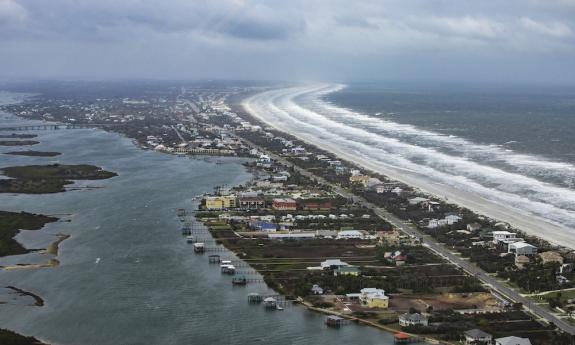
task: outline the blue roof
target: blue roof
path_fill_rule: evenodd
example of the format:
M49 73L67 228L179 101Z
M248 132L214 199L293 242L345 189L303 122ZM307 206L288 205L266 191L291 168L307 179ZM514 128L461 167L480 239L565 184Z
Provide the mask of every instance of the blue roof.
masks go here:
M274 223L262 221L258 221L250 225L251 228L268 229L277 229L277 225Z

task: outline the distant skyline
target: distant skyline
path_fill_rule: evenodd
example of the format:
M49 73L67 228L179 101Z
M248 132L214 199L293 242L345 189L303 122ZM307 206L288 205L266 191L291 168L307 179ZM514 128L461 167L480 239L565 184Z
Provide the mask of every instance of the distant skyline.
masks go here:
M131 78L176 79L323 80L378 80L575 82L575 0L484 0L480 1L452 0L378 0L331 1L307 0L269 1L227 0L96 0L0 0L0 78L41 78L122 79Z

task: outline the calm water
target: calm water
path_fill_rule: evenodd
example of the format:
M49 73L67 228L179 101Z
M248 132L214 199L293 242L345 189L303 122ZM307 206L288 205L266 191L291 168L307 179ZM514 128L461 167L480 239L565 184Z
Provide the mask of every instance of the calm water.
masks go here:
M51 269L0 271L0 286L12 285L36 293L45 299L45 307L25 307L17 305L0 305L0 326L38 337L54 345L217 344L392 344L391 335L368 327L352 325L335 331L324 326L324 317L297 307L288 308L282 312L265 312L262 307L247 305L247 292L269 292L263 285L233 288L229 277L221 275L218 269L208 264L207 257L194 255L179 233L179 224L174 211L177 207L190 206L193 195L213 190L214 185L243 183L250 178L237 159L226 159L220 166L209 160L182 158L138 149L129 140L117 135L95 130L38 131L41 143L28 149L63 152L61 156L50 158L25 157L0 155L0 166L57 163L90 163L118 173L118 177L109 180L85 182L81 185L99 186L104 188L47 195L0 195L0 209L48 214L69 214L62 217L71 221L50 224L40 231L24 231L17 238L31 248L43 248L60 232L70 234L71 238L62 243L59 258L62 266ZM0 259L0 264L20 262L46 262L46 257L36 254ZM0 113L0 125L30 122ZM1 153L15 149L7 147L0 147ZM10 97L0 93L0 99L7 101Z

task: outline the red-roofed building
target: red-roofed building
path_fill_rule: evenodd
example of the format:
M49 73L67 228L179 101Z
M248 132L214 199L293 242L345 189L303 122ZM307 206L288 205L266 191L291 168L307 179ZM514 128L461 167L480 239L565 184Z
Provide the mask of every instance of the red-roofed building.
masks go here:
M329 201L323 201L321 202L304 202L303 204L303 208L304 210L327 211L331 209L333 204Z
M281 199L273 199L272 204L272 208L276 210L278 210L295 211L297 208L297 204L295 200L287 198L283 198Z

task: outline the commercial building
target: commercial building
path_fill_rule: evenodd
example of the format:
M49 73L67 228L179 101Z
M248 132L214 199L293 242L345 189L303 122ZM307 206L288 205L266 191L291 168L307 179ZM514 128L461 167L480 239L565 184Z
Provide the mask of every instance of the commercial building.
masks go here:
M272 207L274 210L278 210L295 211L297 208L297 204L295 200L288 198L279 198L277 199L273 199L272 203Z
M232 208L236 208L236 196L213 196L211 197L207 197L204 199L205 203L205 208L209 210L219 210Z

